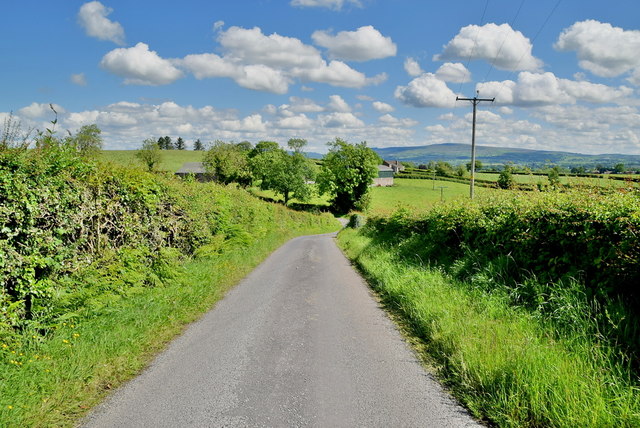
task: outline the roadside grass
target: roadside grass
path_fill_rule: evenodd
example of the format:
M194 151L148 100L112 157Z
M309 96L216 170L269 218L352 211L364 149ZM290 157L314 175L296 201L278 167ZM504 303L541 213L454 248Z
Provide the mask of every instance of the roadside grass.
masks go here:
M414 210L422 211L442 201L448 201L456 199L469 197L469 185L467 184L436 180L408 179L400 179L396 178L394 181L394 186L386 187L373 187L371 206L367 213L378 215L390 214L400 207L404 207ZM478 195L496 191L498 190L476 186L475 191Z
M388 307L401 315L415 337L424 343L420 350L455 396L479 418L502 427L587 427L640 427L640 383L626 366L620 363L615 351L579 328L572 334L556 331L553 325L542 321L529 311L510 305L508 296L498 290L492 293L453 279L440 270L401 258L397 253L395 244L375 245L370 237L359 235L353 229L344 229L339 236L339 241L349 258L355 262Z
M338 224L326 215L315 220L300 221L300 213L295 216L285 213L273 220L277 224L258 241L223 252L214 254L203 252L200 258L194 257L174 271L175 279L160 287L135 287L128 296L114 297L112 301L99 312L89 317L70 319L45 338L27 330L17 341L0 345L0 427L27 427L74 426L87 411L101 400L113 389L140 372L167 343L184 329L187 324L199 318L235 284L285 241L295 236L314 233L323 233L337 230Z
M315 206L319 209L323 210L327 210L331 204L327 195L318 195L316 190L314 192L314 196L309 200L304 202L295 198L289 199L289 205L302 204L308 206ZM270 190L262 190L256 186L248 188L248 191L255 196L276 202L283 203L284 199L283 197Z
M161 150L161 161L158 167L159 171L175 172L180 169L185 162L202 162L205 151L181 150ZM101 159L120 165L128 167L143 168L143 164L135 157L137 150L103 150L101 153Z

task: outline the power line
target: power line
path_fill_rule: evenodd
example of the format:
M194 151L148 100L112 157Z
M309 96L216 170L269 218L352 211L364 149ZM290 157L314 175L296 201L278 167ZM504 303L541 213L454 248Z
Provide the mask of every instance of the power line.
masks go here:
M493 69L495 63L498 58L507 39L507 38L506 34L502 42L496 55L492 61L489 69L487 72L483 81L486 81L489 75ZM522 0L520 4L514 17L509 24L512 29L515 23L526 0Z
M477 41L480 30L480 28L478 28L474 39L474 43L471 51L467 60L465 68L466 66L467 70L470 62L472 57L475 52L475 49L477 45ZM481 27L484 22L484 19L488 8L489 2L489 0L486 0L484 8L480 19L480 23L479 27ZM460 86L458 92L460 92L462 87L463 82L460 82Z
M531 42L532 46L533 44L557 9L562 1L563 0L557 0L554 6L538 30L533 38L532 38ZM514 68L514 71L511 72L511 76L512 78L515 74L518 66L524 57L528 52L524 52L520 57L517 62ZM505 85L505 80L503 80L495 96L496 99L500 93ZM486 81L486 76L485 79Z

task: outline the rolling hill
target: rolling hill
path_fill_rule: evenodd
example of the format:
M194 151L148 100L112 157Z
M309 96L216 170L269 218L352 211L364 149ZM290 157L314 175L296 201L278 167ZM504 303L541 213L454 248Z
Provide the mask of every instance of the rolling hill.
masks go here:
M534 168L538 168L547 165L556 165L569 168L576 166L583 166L588 169L600 165L610 168L619 163L623 163L627 169L640 169L640 155L608 154L591 155L558 151L534 150L513 148L482 146L476 146L476 158L486 166L501 166L508 163ZM445 161L455 165L470 162L470 144L459 144L449 143L420 146L404 147L373 148L384 160L392 160L409 161L419 164L427 163L431 161Z

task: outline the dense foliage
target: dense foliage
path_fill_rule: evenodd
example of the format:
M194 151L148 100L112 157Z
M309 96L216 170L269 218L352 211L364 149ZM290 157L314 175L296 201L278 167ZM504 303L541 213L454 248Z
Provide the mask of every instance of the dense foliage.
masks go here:
M330 195L333 208L340 213L345 213L353 209L364 210L369 205L369 188L377 174L377 167L382 161L374 151L367 147L366 142L352 144L337 138L332 142L328 143L330 150L324 158L322 168L317 180L320 192Z
M47 134L45 143L35 150L7 149L0 152L0 337L27 328L38 330L43 334L63 320L78 317L89 312L99 312L113 301L147 287L159 286L171 279L176 266L186 257L214 256L227 249L245 245L265 235L284 213L283 208L258 202L245 192L217 185L184 181L92 160L82 155L76 146ZM304 222L302 213L286 213L302 217L297 221Z
M490 288L499 283L509 287L516 304L545 311L554 317L562 312L549 302L549 296L564 287L585 297L599 321L601 330L614 341L633 352L640 350L640 330L637 323L640 304L638 289L640 282L640 198L637 194L610 194L605 196L581 192L564 193L519 193L490 197L477 202L459 201L437 206L428 212L414 217L402 212L388 218L371 218L367 227L373 236L398 242L407 256L445 267L462 279L468 279L480 286Z

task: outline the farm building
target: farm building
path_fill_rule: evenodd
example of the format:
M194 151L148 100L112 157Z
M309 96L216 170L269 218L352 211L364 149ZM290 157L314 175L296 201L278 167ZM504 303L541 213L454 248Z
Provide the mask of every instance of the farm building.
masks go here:
M400 161L396 160L395 161L391 161L383 160L383 165L390 167L394 172L395 173L402 171L404 171L405 168Z
M213 176L206 171L202 162L188 162L183 164L183 166L174 174L182 178L184 178L192 174L196 180L202 182L213 181Z
M378 176L374 180L373 186L380 186L384 187L389 186L393 186L394 182L394 171L392 167L384 165L378 165Z

